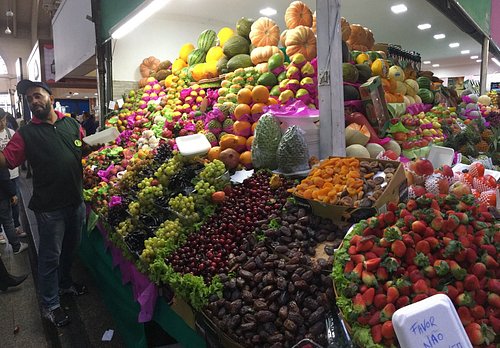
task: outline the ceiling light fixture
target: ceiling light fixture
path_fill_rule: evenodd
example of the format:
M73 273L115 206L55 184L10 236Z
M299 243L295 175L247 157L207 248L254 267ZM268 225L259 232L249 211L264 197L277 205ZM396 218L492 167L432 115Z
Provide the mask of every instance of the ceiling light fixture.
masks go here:
M447 36L445 34L439 33L441 34L437 34L433 36L435 38L433 39L440 40L438 39L443 39Z
M481 59L477 59L476 62L478 62L478 63L483 61Z
M417 26L418 29L423 30L429 29L431 28L431 24L427 23L423 23L425 24L421 24Z
M464 54L469 54L470 52L470 50L463 50L459 53Z
M115 27L110 30L112 39L118 39L122 38L128 34L136 28L160 9L165 6L168 1L160 0L152 0L150 1L146 1L141 5L137 9L137 10L130 14L124 23L119 25Z
M391 6L391 11L396 14L399 14L407 11L407 7L403 4L399 4L397 5Z
M441 65L439 64L433 64L432 67L438 67Z
M449 46L451 48L455 48L460 46L460 43L454 42L455 43L450 43Z
M477 59L480 57L476 55L473 56L471 56L470 59L475 60L473 59Z
M277 14L277 10L273 8L269 7L262 9L259 11L261 15L266 16L272 16Z
M423 64L427 64L425 65L431 64L431 61L423 61Z
M492 58L492 60L496 65L500 66L500 61L496 58Z

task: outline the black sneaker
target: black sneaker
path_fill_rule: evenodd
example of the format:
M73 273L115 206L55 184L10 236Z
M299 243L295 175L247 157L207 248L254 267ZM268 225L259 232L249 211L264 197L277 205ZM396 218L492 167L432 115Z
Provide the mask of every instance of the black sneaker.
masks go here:
M44 318L48 320L52 323L57 327L62 327L70 323L70 320L68 316L65 312L61 307L57 307L57 308L52 310L48 310L44 312Z
M67 295L80 296L86 294L88 291L85 285L77 283L73 283L70 288L60 288L60 295Z

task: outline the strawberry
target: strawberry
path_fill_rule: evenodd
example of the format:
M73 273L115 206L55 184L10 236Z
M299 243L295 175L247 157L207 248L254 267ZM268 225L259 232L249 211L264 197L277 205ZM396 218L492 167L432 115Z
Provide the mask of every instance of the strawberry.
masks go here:
M382 294L376 294L373 301L373 306L374 304L375 308L380 309L384 308L384 307L387 303L387 297L386 295L381 293Z
M375 294L375 288L368 288L362 295L364 301L366 305L367 306L368 306L372 305Z
M467 275L467 271L461 267L459 265L456 261L452 260L449 260L448 263L450 267L451 272L455 279L460 280L464 280L465 276Z
M382 257L386 254L387 250L386 248L376 245L372 248L372 252L378 257Z
M389 273L395 272L400 265L400 261L393 257L387 257L382 261L381 266L385 267Z
M375 343L380 343L382 340L382 325L380 324L376 325L371 327L371 335L374 342Z
M487 300L490 305L498 309L500 309L500 295L494 293L490 293L488 294L488 298Z
M495 333L495 334L499 335L500 333L500 318L493 316L495 315L491 315L488 317L491 325Z
M349 243L352 246L356 246L359 241L361 240L362 236L358 235L354 235L351 239Z
M471 264L472 264L476 263L478 258L475 250L471 248L467 248L469 249L466 249L466 260ZM484 261L482 262L484 263L488 266Z
M362 277L363 265L362 263L358 263L354 268L351 273L350 278L355 281L358 280L358 282L361 278Z
M399 214L400 217L403 218L407 216L411 215L410 210L409 212L406 208L405 210L406 205L403 204L403 208L401 210Z
M480 262L476 262L472 267L472 268L470 273L475 274L478 279L483 279L486 273L486 266L485 264ZM500 289L500 282L498 279L499 287ZM494 280L496 279L491 279Z
M432 250L436 249L440 247L440 243L438 239L434 237L428 237L423 240L427 241L429 243L431 250Z
M387 303L393 303L397 300L399 296L399 292L397 288L393 286L392 286L387 289Z
M466 292L459 294L455 299L455 304L458 306L465 306L469 307L473 305L473 300L470 294L471 293Z
M391 339L395 337L395 332L393 326L392 321L388 320L390 321L386 321L382 324L381 331L382 337L386 338L387 339Z
M353 309L355 313L360 314L365 313L366 311L366 304L363 298L362 294L358 293L353 299Z
M477 324L479 323L472 322L465 327L465 330L472 344L476 346L476 345L489 344L495 339L495 335L493 330L487 326L483 324L484 325Z
M372 259L377 258L377 255L371 251L367 252L365 254L365 260L369 260Z
M497 261L490 255L488 254L484 254L481 259L481 261L485 264L488 269L498 269L499 265Z
M429 289L429 288L425 280L424 279L420 279L413 283L412 288L415 294L424 294L428 293Z
M431 279L435 278L437 274L436 273L436 269L435 271L434 267L429 265L424 268L423 267L423 272L426 277L430 279Z
M500 280L491 278L488 282L487 285L489 291L497 294L500 295Z
M390 320L396 309L395 305L392 303L387 303L381 311L380 314L380 321L383 322Z
M394 212L398 209L398 205L394 202L389 202L387 205L387 210L393 212Z
M370 250L374 245L374 242L372 238L370 238L371 236L369 237L362 237L362 238L358 243L356 246L356 252L361 252Z
M480 319L484 318L486 313L484 307L480 305L474 305L470 310L471 315L476 319ZM459 309L462 308L468 308L466 307L459 307ZM464 325L466 325L465 323Z
M421 235L424 233L427 227L425 221L417 220L411 224L411 227L412 231Z
M431 221L430 227L431 226L435 231L440 231L442 228L444 223L444 219L440 216L436 217Z
M361 278L363 283L368 286L375 286L378 284L374 274L368 271L364 271L362 272L362 276Z
M396 302L396 306L398 309L408 305L409 303L410 305L410 300L408 296L400 296Z
M348 253L349 255L353 255L357 253L356 250L356 246L352 245L348 248Z
M413 226L412 225L416 220L416 218L412 215L411 214L403 217L403 219L405 226L409 227Z
M387 226L393 225L396 221L396 217L393 211L387 211L384 215L383 213L383 218Z
M415 200L411 199L407 201L406 208L409 212L413 212L412 211L417 209L417 202Z
M483 306L487 303L488 295L488 294L485 290L479 289L475 292L474 299L475 303Z
M412 265L413 263L414 258L415 258L417 253L416 252L413 248L409 247L406 250L405 257L405 261L408 265Z
M411 235L407 234L405 234L402 236L402 240L407 247L414 247L415 243Z
M379 324L380 322L380 311L375 311L371 316L368 322L369 327L370 326L373 326Z
M415 246L415 251L418 253L426 254L430 253L430 245L428 241L424 240L421 240L417 242Z
M376 277L378 281L384 282L389 278L387 270L383 267L379 267L376 271Z
M462 224L457 227L457 228L454 232L455 235L458 236L466 236L468 233L467 226L466 226Z
M445 291L449 298L453 301L455 301L456 297L458 296L459 292L455 287L451 285L447 285L445 288Z
M479 247L484 250L488 253L488 254L492 256L496 256L497 253L496 248L494 245L488 244L484 244Z
M356 255L351 255L350 260L356 265L365 261L365 256L361 254L354 254Z
M471 312L469 308L467 307L462 307L464 306L457 308L457 312L461 321L461 323L465 326L467 326L469 323L474 322L474 318L471 314Z
M381 262L381 258L377 258L379 257L375 258L374 258L364 261L364 268L369 271L372 272L376 270L379 266Z
M395 226L393 226L385 229L384 230L383 236L387 241L392 242L396 240L401 240L402 238L402 233L399 227Z
M449 215L447 219L445 220L444 221L442 229L446 232L452 232L459 226L460 222L459 218L457 216L453 215Z
M403 241L399 240L396 240L392 243L391 248L391 249L395 256L401 257L405 255L406 251L406 246Z
M450 268L448 264L445 260L436 260L433 265L436 270L437 275L442 277L443 276L444 276L449 272Z
M428 297L428 295L426 294L418 294L412 299L412 303L415 303L420 301Z
M476 275L472 274L469 274L465 276L464 281L464 289L468 291L473 291L480 288L479 283L479 281Z

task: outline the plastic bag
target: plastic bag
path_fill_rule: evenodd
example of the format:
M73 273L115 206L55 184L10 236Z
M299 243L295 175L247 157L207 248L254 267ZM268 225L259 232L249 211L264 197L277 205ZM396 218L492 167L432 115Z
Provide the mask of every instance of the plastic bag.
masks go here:
M254 140L252 144L252 161L255 168L277 169L277 165L276 154L282 135L279 121L270 113L262 115L256 128Z
M308 146L304 137L305 132L299 127L294 125L295 126L288 127L280 141L277 154L278 166L278 170L283 173L294 173L310 169L308 164L309 156Z

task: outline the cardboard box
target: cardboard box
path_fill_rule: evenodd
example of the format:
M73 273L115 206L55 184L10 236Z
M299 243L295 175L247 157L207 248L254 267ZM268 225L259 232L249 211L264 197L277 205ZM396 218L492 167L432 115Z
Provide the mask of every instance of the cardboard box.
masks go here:
M386 125L390 118L390 116L385 99L384 92L382 85L381 79L378 75L370 78L367 82L361 85L359 89L361 98L365 111L365 115L372 126L377 132L380 137L385 136Z
M203 312L198 312L196 315L196 324L195 322L196 331L206 340L207 347L212 348L218 347L231 348L244 348L241 345L226 334Z
M407 200L408 194L408 189L403 164L399 162L371 159L357 158L361 161L389 163L396 163L397 167L391 180L378 200L374 203L372 207L364 208L355 208L339 205L333 205L322 203L312 200L308 200L298 197L299 199L307 201L311 207L313 214L336 221L347 221L353 223L355 223L380 213L386 212L387 204L390 202L398 202Z
M178 296L173 297L173 302L171 305L171 309L180 317L194 330L195 328L195 313L193 309L188 303Z

